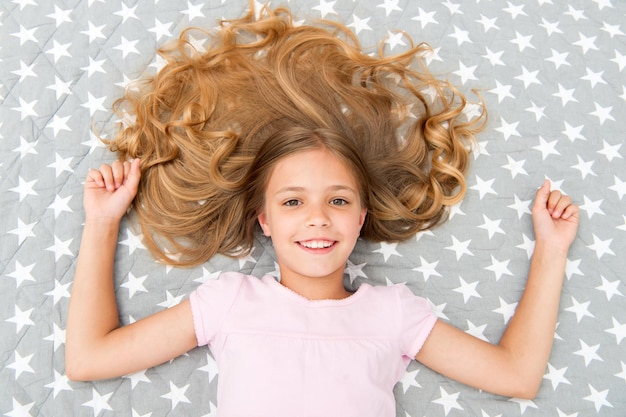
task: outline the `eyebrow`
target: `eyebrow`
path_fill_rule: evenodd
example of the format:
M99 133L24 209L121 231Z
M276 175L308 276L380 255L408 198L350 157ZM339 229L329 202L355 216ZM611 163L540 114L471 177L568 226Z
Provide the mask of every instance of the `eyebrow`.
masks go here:
M275 194L279 194L295 192L302 192L306 190L306 187L296 186L286 186L279 189ZM358 192L351 187L344 185L335 185L327 188L328 191L347 191L352 193L358 196Z

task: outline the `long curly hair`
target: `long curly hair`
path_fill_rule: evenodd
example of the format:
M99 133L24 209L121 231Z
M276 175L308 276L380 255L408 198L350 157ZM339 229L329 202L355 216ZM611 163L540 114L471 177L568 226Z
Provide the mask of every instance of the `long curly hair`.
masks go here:
M342 24L324 20L314 25L295 26L289 9L264 7L256 18L252 1L245 17L221 22L217 31L188 28L177 40L158 50L167 63L155 76L145 79L114 104L114 111L125 121L108 145L122 160L141 158L142 174L139 192L133 205L148 250L162 262L182 266L199 265L218 253L236 257L248 253L252 246L265 187L276 158L313 147L328 148L347 162L359 160L364 172L358 173L368 214L361 233L363 238L376 241L401 241L446 219L446 207L458 203L465 194L472 137L484 127L487 117L483 105L479 116L470 120L465 114L466 98L448 82L436 79L427 69L422 56L430 50L427 44L411 44L407 51L386 57L382 42L377 57L364 54L355 35ZM188 36L200 32L211 43L207 48L195 49ZM301 147L294 138L315 139Z

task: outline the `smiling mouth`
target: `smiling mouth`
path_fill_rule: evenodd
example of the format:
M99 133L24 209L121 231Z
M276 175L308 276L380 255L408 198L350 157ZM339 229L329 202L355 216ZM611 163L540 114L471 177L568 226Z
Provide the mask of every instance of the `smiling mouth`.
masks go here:
M326 249L332 247L336 242L337 241L325 240L311 240L307 241L304 241L296 242L300 245L308 249Z

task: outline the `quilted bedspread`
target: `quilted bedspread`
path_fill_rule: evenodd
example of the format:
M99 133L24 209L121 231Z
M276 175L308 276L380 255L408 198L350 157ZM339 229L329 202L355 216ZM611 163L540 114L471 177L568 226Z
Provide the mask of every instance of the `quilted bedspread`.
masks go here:
M426 58L431 72L456 84L471 98L475 88L484 98L491 118L474 151L467 196L444 225L399 244L359 242L346 270L346 283L354 288L364 282L380 285L405 281L414 292L428 299L443 319L480 338L496 343L515 309L525 283L534 238L529 206L537 187L547 178L581 206L581 225L569 255L554 345L538 397L532 400L499 397L456 383L412 361L395 390L398 417L626 416L626 119L626 2L619 0L446 0L282 0L271 5L287 4L303 23L322 18L345 22L371 52L382 41L388 53L399 52L408 45L402 30L418 42L427 41L434 49ZM1 0L0 13L0 416L215 416L218 369L207 348L200 348L160 366L121 378L90 383L70 382L65 375L64 346L67 309L83 223L82 184L88 169L114 159L93 133L105 131L116 122L109 108L131 81L160 69L155 50L188 26L214 27L218 19L240 17L248 6L246 0ZM270 243L260 238L250 256L237 260L218 257L195 269L176 269L156 263L142 246L142 238L124 221L119 237L115 282L122 323L128 323L181 301L202 282L230 269L259 275L277 270Z

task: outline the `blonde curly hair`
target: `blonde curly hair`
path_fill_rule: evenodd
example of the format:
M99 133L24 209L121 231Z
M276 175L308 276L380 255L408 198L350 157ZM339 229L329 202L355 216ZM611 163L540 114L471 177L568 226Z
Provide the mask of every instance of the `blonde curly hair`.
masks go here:
M251 250L259 213L262 208L265 186L277 159L306 149L325 148L341 157L356 174L368 212L361 236L373 241L399 241L446 220L446 207L460 202L466 190L465 175L470 159L469 146L475 134L483 128L487 117L483 105L479 116L471 121L463 114L468 102L450 83L435 78L426 68L422 56L430 50L426 44L411 44L407 51L393 56L385 56L382 42L377 57L364 54L355 35L342 24L326 21L313 25L295 26L289 9L264 7L256 18L253 3L244 18L220 22L219 30L211 32L194 28L186 29L176 41L158 51L167 63L156 76L144 80L138 89L130 89L113 107L121 118L133 117L133 123L122 124L116 137L107 144L121 159L139 158L143 161L140 189L133 206L147 248L160 261L181 266L195 266L219 253L237 257ZM211 42L206 50L198 51L188 39L191 31L200 32Z

